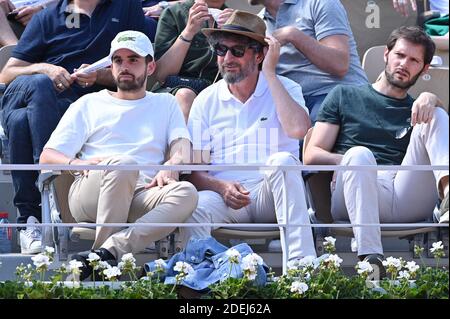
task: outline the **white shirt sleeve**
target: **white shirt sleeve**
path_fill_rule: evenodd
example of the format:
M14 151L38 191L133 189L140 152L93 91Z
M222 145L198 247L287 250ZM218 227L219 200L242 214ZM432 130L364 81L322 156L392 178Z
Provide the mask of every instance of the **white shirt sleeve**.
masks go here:
M69 157L74 158L83 146L89 134L88 123L86 119L84 118L82 108L83 102L79 100L71 105L65 113L50 137L44 148L49 148L60 152Z
M168 141L169 146L175 139L183 138L187 139L191 141L191 138L185 122L185 120L180 108L174 96L168 94L168 101L170 104L170 109L169 124L168 122L169 127L168 134L169 132Z

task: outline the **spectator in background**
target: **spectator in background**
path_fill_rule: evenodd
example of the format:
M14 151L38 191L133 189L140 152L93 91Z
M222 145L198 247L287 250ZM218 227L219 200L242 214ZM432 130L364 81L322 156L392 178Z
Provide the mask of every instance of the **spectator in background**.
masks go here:
M214 53L210 49L206 37L200 32L201 28L206 27L210 24L223 24L231 14L232 10L225 7L225 0L188 0L169 7L163 12L159 20L155 42L155 56L157 65L156 78L160 84L154 89L158 92L169 92L175 95L187 122L193 100L204 88L214 82L218 75L218 70ZM223 10L215 22L213 17L208 10L210 8Z
M40 11L50 4L59 1L57 0L26 0L28 1L20 0L0 0L0 47L8 45L13 45L17 44L19 38L25 27L31 19L33 15Z
M145 16L158 19L160 16L163 10L168 7L180 2L184 2L186 0L175 0L161 1L147 0L143 0L142 3L143 8Z
M410 6L413 11L417 11L417 5L416 0L392 0L393 5L394 9L402 15L405 16L409 16L409 10ZM441 15L448 15L449 13L449 0L429 0L430 6L430 10L440 12Z
M131 29L143 32L145 28L145 20L140 0L121 1L79 0L68 1L63 0L36 14L30 22L8 62L0 75L0 82L9 84L1 100L2 118L2 125L9 140L9 153L12 164L29 164L38 163L43 147L69 105L84 94L97 91L105 87L116 86L108 69L86 74L75 68L82 68L108 55L110 43L118 32ZM37 171L13 171L12 176L15 194L13 203L19 211L18 223L33 223L41 220L40 194L35 184L38 175ZM40 230L34 226L20 231L21 252L26 253L38 253L41 247Z
M0 34L0 47L7 45L17 44L18 40L23 32L26 26L31 19L33 15L53 3L60 1L61 0L0 0L0 30L3 30ZM155 1L147 0L142 2L142 6L146 17L145 22L146 26L145 33L153 43L157 26L157 21L156 19L164 8L170 4L180 2L185 0L173 1Z
M311 0L295 1L273 0L248 0L251 5L265 5L261 15L267 24L268 34L272 34L282 45L280 59L276 72L293 80L301 85L307 106L310 112L310 118L314 123L321 104L329 92L338 84L361 85L367 83L367 78L361 66L360 59L357 52L356 44L348 21L346 12L339 0Z

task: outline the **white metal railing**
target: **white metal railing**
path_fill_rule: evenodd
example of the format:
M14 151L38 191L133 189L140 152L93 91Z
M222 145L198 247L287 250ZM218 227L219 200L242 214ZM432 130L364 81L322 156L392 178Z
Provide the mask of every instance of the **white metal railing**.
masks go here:
M34 164L0 164L0 171L7 170L35 170L48 171L85 170L111 170L112 166L114 170L126 171L161 170L190 171L222 171L226 170L241 171L265 171L282 170L284 175L290 171L307 171L311 172L324 171L342 171L346 170L361 171L373 170L380 171L432 171L439 170L448 171L450 166L440 165L355 165L350 166L334 165L284 165L280 166L260 165L64 165ZM328 224L290 224L288 218L287 200L284 200L283 215L288 223L280 224L242 223L238 224L218 223L109 223L94 223L82 224L82 227L94 227L98 226L109 227L197 227L200 225L204 226L234 228L256 228L279 227L281 232L288 228L297 227L331 228L354 227L414 228L425 227L448 228L449 224L425 223L400 223L356 224L350 223ZM283 272L285 272L287 263L289 259L288 252L283 250L282 257ZM31 224L23 224L12 223L8 224L0 224L0 227L23 227ZM80 227L79 223L58 223L58 227ZM32 224L32 226L39 227L55 227L54 223L44 223L40 224ZM287 247L286 236L281 236L284 240L284 247Z

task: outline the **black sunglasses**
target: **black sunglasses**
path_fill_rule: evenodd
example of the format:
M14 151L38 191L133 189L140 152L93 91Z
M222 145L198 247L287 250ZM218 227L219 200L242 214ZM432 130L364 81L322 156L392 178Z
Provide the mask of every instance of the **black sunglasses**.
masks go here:
M225 45L218 43L211 47L212 51L217 55L222 57L225 56L228 51L230 51L232 55L238 58L244 57L245 53L245 51L249 48L253 48L257 52L257 48L252 46L238 45L234 45L236 46L229 47Z

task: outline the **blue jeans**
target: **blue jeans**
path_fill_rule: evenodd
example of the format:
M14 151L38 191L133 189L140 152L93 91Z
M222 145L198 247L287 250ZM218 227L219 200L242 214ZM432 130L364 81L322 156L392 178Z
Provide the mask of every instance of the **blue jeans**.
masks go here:
M0 105L3 111L2 124L9 141L9 153L12 164L28 164L39 163L39 158L45 144L69 105L79 97L71 89L58 94L54 88L51 79L45 75L39 74L21 76L17 77L8 87L5 92ZM14 199L14 205L18 208L20 215L16 221L24 224L29 216L34 216L40 220L41 216L40 203L40 194L36 184L38 171L12 171L12 177L15 194Z
M327 94L322 94L324 95L312 96L304 96L305 102L310 114L310 118L312 123L312 126L314 126L318 114L323 101L326 98Z

